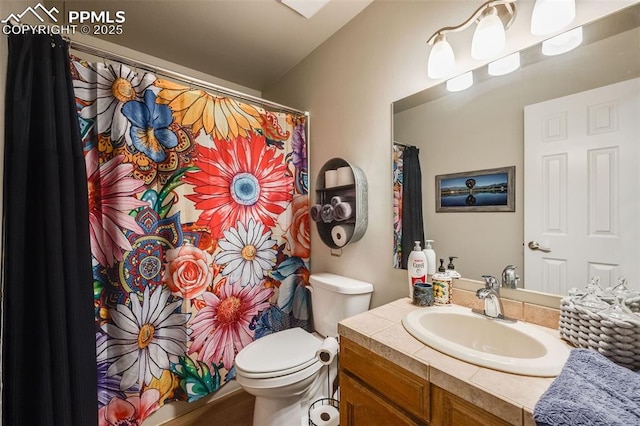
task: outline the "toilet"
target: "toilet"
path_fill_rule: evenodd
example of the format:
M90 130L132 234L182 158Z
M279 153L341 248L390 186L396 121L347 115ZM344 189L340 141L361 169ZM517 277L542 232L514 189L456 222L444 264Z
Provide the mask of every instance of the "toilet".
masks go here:
M325 337L338 337L337 326L340 320L368 310L373 286L369 283L330 273L319 273L310 275L310 286L314 334L310 333L300 328L293 328L268 335L249 344L238 353L235 360L236 376L237 382L249 393L255 396L255 401L253 426L293 426L308 425L307 411L310 404L318 399L331 397L328 382L332 383L337 373L337 356L330 365L324 365L317 357L316 353L323 343Z

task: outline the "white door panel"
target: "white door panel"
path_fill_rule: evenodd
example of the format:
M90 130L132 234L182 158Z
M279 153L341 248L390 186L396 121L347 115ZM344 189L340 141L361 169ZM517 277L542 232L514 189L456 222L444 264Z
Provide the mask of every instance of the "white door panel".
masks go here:
M623 82L536 104L525 107L525 240L525 288L566 295L570 287L584 287L592 276L598 275L603 285L615 284L619 276L628 277L630 286L640 289L640 78ZM531 250L526 246L529 241L537 241L540 246L550 248L549 252Z

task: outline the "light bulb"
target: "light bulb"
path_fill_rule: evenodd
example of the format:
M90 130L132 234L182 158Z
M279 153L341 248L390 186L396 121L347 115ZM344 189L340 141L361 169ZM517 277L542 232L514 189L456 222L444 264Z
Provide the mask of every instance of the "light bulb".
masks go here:
M534 35L546 35L560 30L570 24L575 19L575 0L536 0L532 13L531 24L531 33Z
M446 85L448 91L453 92L461 91L466 89L472 86L473 82L473 75L472 70L468 72L460 75L451 79L447 80Z
M578 27L547 40L543 41L542 46L542 53L547 56L552 56L565 53L577 47L582 43L583 37L582 27Z
M450 44L446 41L446 37L443 35L438 35L431 50L428 61L428 77L432 79L440 79L448 76L455 70L455 56Z
M477 26L472 40L471 55L474 59L488 59L497 56L504 49L506 40L504 27L502 22L495 12L493 12L483 17L482 17Z
M499 76L507 74L514 71L520 67L520 54L521 53L517 52L499 59L488 64L488 74L492 76Z

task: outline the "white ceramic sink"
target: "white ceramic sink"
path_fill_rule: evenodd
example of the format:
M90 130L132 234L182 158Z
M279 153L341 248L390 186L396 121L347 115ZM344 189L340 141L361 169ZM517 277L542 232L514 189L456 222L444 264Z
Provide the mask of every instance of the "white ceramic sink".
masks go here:
M521 322L512 323L490 319L472 312L469 308L457 306L435 306L412 311L403 318L402 323L406 330L416 338L431 347L450 356L481 366L511 373L531 376L554 377L559 374L569 354L569 348L558 338L534 326Z

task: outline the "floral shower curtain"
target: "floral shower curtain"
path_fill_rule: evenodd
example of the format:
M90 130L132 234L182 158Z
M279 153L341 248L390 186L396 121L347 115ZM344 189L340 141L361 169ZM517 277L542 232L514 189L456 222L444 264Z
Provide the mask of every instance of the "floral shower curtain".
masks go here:
M216 390L234 377L235 354L256 338L290 327L309 327L308 293L309 253L306 116L269 111L264 108L160 79L150 73L138 73L121 64L90 63L74 58L71 68L87 167L98 367L99 417L101 424L139 423L168 400L194 401Z
M398 269L402 268L402 204L403 182L403 147L393 143L393 159L392 163L393 169L393 227L394 231L393 266Z

